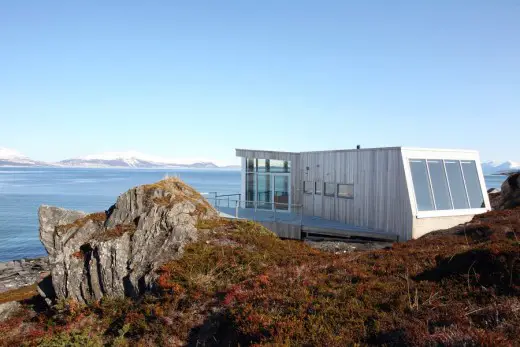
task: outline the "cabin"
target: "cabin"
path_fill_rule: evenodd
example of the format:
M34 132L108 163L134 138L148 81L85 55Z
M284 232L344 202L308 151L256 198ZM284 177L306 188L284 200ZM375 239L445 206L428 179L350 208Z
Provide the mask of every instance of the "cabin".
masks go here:
M417 238L431 231L448 228L469 221L474 215L489 211L490 207L478 152L471 150L433 149L398 147L376 148L361 148L355 149L305 152L286 152L240 149L236 149L236 155L242 159L240 209L276 213L277 218L264 224L283 237L300 238L308 233L331 235L364 235L403 241ZM299 225L283 228L283 216L296 215L301 217Z

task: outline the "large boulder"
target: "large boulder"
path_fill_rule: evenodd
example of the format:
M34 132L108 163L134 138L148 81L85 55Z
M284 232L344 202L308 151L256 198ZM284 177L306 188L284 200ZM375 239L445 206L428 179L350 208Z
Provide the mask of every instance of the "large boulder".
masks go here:
M70 298L82 302L90 302L105 296L117 297L128 296L136 296L153 287L157 269L166 262L180 256L186 244L196 241L198 236L196 225L199 220L217 217L217 212L199 193L176 178L168 178L153 184L136 187L119 196L116 203L105 212L89 214L42 205L39 210L40 228L40 237L49 255L53 289L57 298Z
M520 173L512 174L502 183L500 193L494 193L490 194L490 199L492 207L497 210L511 209L520 206Z

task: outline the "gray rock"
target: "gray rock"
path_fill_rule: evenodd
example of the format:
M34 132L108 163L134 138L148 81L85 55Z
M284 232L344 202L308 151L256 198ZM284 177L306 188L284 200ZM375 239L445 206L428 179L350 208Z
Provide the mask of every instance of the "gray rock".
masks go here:
M22 307L20 303L15 301L10 301L12 302L8 302L1 304L0 305L0 322L5 320L11 317L17 313L21 308Z
M78 211L69 210L55 207L51 207L43 204L39 209L40 239L49 254L54 251L54 243L53 232L56 226L65 225L69 224L80 218L86 216L86 213Z
M516 173L509 176L504 182L501 187L502 207L505 209L511 209L520 206L520 173Z
M0 263L0 293L26 286L36 283L49 274L50 269L49 267L47 257L43 258L29 259L11 261Z
M121 195L115 204L107 212L87 215L83 213L46 206L40 207L40 237L49 255L52 278L52 285L56 298L71 298L81 302L90 302L106 296L117 297L139 295L153 287L157 269L166 262L180 256L186 244L196 241L198 236L196 225L200 219L216 218L217 213L198 192L175 178L169 178L154 184L136 187ZM42 289L46 298L50 298L51 294Z
M510 175L509 175L507 179L502 183L500 192L494 192L489 194L490 202L492 208L498 210L511 209L520 206L520 173L515 173Z

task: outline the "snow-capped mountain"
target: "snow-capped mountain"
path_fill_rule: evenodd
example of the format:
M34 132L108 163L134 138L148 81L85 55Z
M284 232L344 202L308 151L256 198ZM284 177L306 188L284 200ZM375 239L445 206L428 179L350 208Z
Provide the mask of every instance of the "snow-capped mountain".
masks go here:
M63 160L56 164L61 166L84 167L96 167L100 168L105 167L149 168L170 168L174 167L197 168L218 168L218 166L211 162L207 161L203 161L175 160L152 156L133 151L126 152L111 152L99 154L89 155L82 157Z
M507 161L501 163L493 161L482 162L483 175L500 174L505 174L517 171L520 171L520 162Z
M52 166L47 163L33 160L29 158L21 153L15 150L7 148L0 147L0 167L5 166L27 167L30 166Z

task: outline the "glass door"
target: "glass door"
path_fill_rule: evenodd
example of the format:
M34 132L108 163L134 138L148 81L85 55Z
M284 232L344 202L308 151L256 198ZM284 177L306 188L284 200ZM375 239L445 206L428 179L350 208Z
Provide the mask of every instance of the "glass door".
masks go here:
M290 203L289 180L289 175L273 175L273 195L274 209L282 211L289 211L290 207Z
M272 205L272 199L271 178L271 174L257 174L257 208L260 209L272 210L273 206Z

